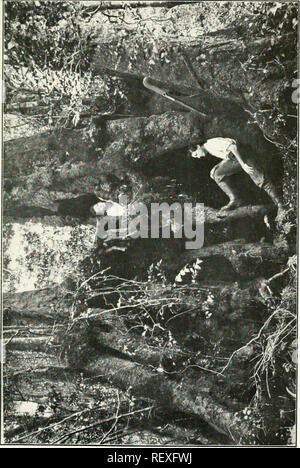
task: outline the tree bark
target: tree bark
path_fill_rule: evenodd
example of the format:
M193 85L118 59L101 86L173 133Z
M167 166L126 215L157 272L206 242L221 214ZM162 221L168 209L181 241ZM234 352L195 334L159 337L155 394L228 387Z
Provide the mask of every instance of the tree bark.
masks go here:
M215 402L208 393L202 392L199 388L199 383L194 382L187 379L179 384L169 381L162 375L154 373L137 364L128 362L115 358L99 358L90 365L88 369L96 373L101 369L101 374L113 384L125 389L130 385L134 393L141 396L146 394L150 398L159 401L161 405L179 410L187 414L191 414L198 416L209 424L220 433L226 435L238 443L244 437L248 437L250 432L249 424L243 422L240 415L230 411Z
M4 310L3 319L4 325L16 325L20 324L25 325L33 325L35 326L40 323L44 324L53 324L57 322L67 321L72 305L73 298L69 296L65 288L57 285L56 287L16 293L5 293L3 297L3 302Z
M198 141L198 131L192 129L190 121L185 115L170 113L161 116L157 116L147 119L141 118L121 120L117 122L111 121L107 123L106 136L107 142L102 149L98 152L97 144L87 140L86 136L82 131L74 130L64 130L6 142L5 147L5 160L4 165L6 177L11 180L14 188L13 196L6 196L6 215L20 217L35 215L46 216L57 214L57 199L69 199L79 194L92 194L105 172L115 175L121 186L123 178L127 178L132 187L143 187L148 180L140 170L141 164L154 158L172 149L185 147L191 143ZM46 153L51 161L51 167L44 165ZM87 214L92 203L86 203ZM106 197L114 195L111 191ZM74 216L78 213L74 210Z
M20 338L11 338L6 346L7 350L29 351L44 351L46 347L47 342L49 341L51 337L49 336L47 337L38 337L32 338L28 337Z
M189 86L192 78L193 88L199 88L198 94L202 99L198 101L199 109L206 113L215 100L219 110L223 97L251 111L273 105L280 95L285 77L284 74L267 78L263 70L255 69L247 64L247 58L252 55L259 55L264 49L272 44L275 45L284 39L287 43L296 36L292 34L281 35L252 40L237 38L234 30L212 32L192 42L189 37L186 44L184 39L169 41L174 46L168 55L169 62L161 64L160 59L155 59L155 64L149 64L149 60L144 56L142 38L140 50L135 62L129 67L131 59L124 43L119 55L117 70L115 64L115 58L113 54L115 39L99 44L99 53L95 55L94 66L94 73L101 73L106 70L112 70L116 73L127 73L130 68L133 77L148 76L154 79L170 83L179 88ZM153 101L146 106L144 100L140 101L147 112L163 112L173 104L168 103L161 97L153 96ZM186 57L189 62L190 67L185 64ZM189 68L193 67L193 75ZM138 101L136 101L137 109L139 109ZM195 75L199 78L196 82ZM199 85L200 81L203 89Z

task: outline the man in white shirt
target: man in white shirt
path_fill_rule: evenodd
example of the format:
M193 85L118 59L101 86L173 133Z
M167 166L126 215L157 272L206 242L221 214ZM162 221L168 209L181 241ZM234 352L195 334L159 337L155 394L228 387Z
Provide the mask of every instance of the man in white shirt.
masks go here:
M228 177L235 174L246 172L258 187L264 189L278 208L278 218L283 210L282 200L278 189L268 176L267 178L264 170L258 166L257 162L253 163L248 160L248 165L244 160L239 151L235 140L228 138L217 137L208 140L202 145L197 147L195 151L191 152L192 157L198 158L205 157L208 153L223 160L213 168L210 174L212 178L229 198L229 202L221 211L232 210L245 204L241 198L235 186L228 181Z

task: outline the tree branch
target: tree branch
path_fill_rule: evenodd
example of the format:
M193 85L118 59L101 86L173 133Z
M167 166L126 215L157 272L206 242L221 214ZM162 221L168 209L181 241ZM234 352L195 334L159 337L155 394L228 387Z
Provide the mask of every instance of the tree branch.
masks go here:
M139 410L138 410L119 415L118 416L114 415L113 417L107 418L98 422L92 424L83 428L78 429L71 432L65 435L60 437L53 442L53 444L60 442L61 442L66 439L73 435L83 432L96 427L104 423L116 420L118 421L119 419L123 418L147 411L151 411L153 409L153 405L150 406Z
M138 2L131 1L129 3L131 8L142 8L155 7L160 8L162 7L170 9L177 6L181 5L190 4L200 3L201 2L187 1L178 2L160 1L149 1L151 2L144 1ZM95 7L86 8L83 15L86 16L93 15L99 11L112 10L120 10L125 8L124 2L119 2L102 2L100 6L95 10Z

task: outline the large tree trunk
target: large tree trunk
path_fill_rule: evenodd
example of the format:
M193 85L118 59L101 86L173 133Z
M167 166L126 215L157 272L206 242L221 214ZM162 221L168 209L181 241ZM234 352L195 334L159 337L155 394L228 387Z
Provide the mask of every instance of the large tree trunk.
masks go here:
M273 144L268 141L250 115L254 108L268 106L278 101L283 88L282 77L266 80L264 73L245 71L241 65L251 51L258 53L268 44L268 39L258 40L245 45L235 38L229 39L219 34L204 37L201 44L196 43L173 51L170 64L159 65L152 69L142 55L135 65L133 72L128 73L129 57L125 47L120 56L117 71L114 66L113 43L101 44L101 51L95 60L94 69L95 74L104 72L120 76L128 86L128 106L119 112L146 116L113 121L101 122L92 136L82 130L63 129L37 136L7 142L5 146L5 177L12 180L14 188L8 198L8 215L17 217L21 210L23 216L32 217L32 206L55 213L57 209L56 199L71 198L77 195L92 193L106 171L119 179L119 186L127 179L131 188L138 188L138 199L147 194L164 191L164 199L169 195L174 201L174 192L163 189L173 177L188 197L197 192L197 199L214 207L226 202L226 198L208 175L217 160L213 157L203 161L192 161L187 152L188 148L208 138L222 136L236 139L239 149L246 159L250 152L263 161L269 158L268 167L280 177L280 159ZM191 116L178 106L146 90L142 83L143 76L150 76L160 81L182 100L205 113L207 118ZM248 176L240 175L241 184L250 201L262 195ZM151 186L157 177L169 177L157 189ZM200 83L190 86L191 74L199 76ZM260 124L265 132L269 133L266 119ZM115 190L108 190L107 197L116 197ZM45 163L45 154L51 161L51 166ZM86 212L92 205L87 203ZM79 216L74 208L74 217ZM39 216L46 216L46 211Z
M294 39L293 34L282 36L250 40L238 38L233 30L209 33L199 39L189 40L187 44L182 40L173 42L173 49L169 54L169 63L161 63L160 59L156 60L154 66L144 55L142 42L137 58L133 64L124 42L116 68L113 50L114 38L99 46L99 53L95 56L94 67L95 73L107 73L122 76L130 85L130 79L135 81L135 91L136 95L135 105L130 109L147 113L166 111L172 105L160 96L153 96L141 86L142 76L148 76L166 83L171 83L185 94L188 87L190 87L190 94L197 94L196 88L201 98L198 102L199 110L208 113L214 102L222 102L222 98L226 98L248 110L262 109L273 104L276 100L283 106L282 110L287 111L287 106L292 109L292 103L279 99L286 86L292 86L285 79L284 72L279 70L276 65L276 73L270 73L267 77L263 69L255 69L250 65L246 63L249 56L258 55L267 47L274 46L284 39ZM127 72L131 69L131 78ZM283 65L291 65L288 61ZM136 93L137 88L140 94Z
M109 341L106 341L101 331L96 337L104 348L93 347L93 351L85 362L78 370L89 375L98 375L101 369L102 380L107 380L112 384L124 389L131 387L133 393L139 396L145 395L162 406L200 417L218 431L237 442L243 437L248 437L249 433L248 426L234 409L241 409L242 405L237 404L228 409L225 396L223 406L209 394L213 390L215 395L219 387L214 375L209 376L209 371L184 377L181 381L177 383L168 379L168 372L161 373L159 367L162 356L156 355L151 347L141 351L143 356L139 356L139 346L136 350L136 360L133 354L129 360L124 354L123 359L113 356L113 350L118 350L122 345L122 335L115 334L115 341L108 336ZM74 368L58 366L55 356L57 352L54 343L50 341L48 336L42 336L34 338L28 337L19 338L12 335L7 346L7 354L12 360L13 354L18 351L45 354L47 358L47 367L43 369L39 366L23 372L23 376L28 378L37 379L41 382L45 379L53 383L58 382L64 383L65 387L64 392L71 391L74 372ZM43 401L44 395L36 389L32 394L26 386L22 392L24 399L28 395L31 399ZM100 356L106 347L107 357ZM175 358L172 352L164 358ZM224 377L220 376L220 385L223 385ZM8 437L16 434L8 433Z
M238 442L244 437L249 437L250 430L247 423L243 422L241 416L234 412L229 411L223 406L216 403L207 392L208 388L201 392L201 381L185 379L177 385L173 382L169 382L164 376L157 374L153 376L153 371L142 368L137 364L123 361L116 358L98 358L89 368L96 372L100 370L110 381L119 386L126 388L130 385L134 393L141 396L147 394L149 398L159 401L162 405L170 407L184 412L184 413L196 415L210 424L217 430Z
M58 208L58 214L71 216L73 212L61 212L55 201L59 199L68 199L85 194L90 194L90 199L85 200L79 211L74 208L73 217L84 215L84 207L88 218L89 208L96 202L92 195L104 172L113 174L120 186L124 177L129 181L130 187L142 187L141 194L145 191L144 186L147 182L145 175L140 171L141 162L146 162L173 149L182 148L198 141L198 131L192 128L191 123L185 115L170 113L164 115L147 119L128 119L114 123L107 123L106 142L102 149L98 138L98 145L94 142L86 140L86 136L82 131L70 130L57 131L36 136L8 141L5 145L5 159L4 166L6 178L11 180L13 189L7 197L5 215L19 217L44 216L55 215ZM44 165L45 155L49 155L52 166ZM108 192L107 196L113 196L113 192Z

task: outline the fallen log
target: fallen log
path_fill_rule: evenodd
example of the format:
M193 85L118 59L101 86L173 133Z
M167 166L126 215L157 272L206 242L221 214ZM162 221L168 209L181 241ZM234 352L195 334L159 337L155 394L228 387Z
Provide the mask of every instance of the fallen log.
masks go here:
M168 436L181 441L184 445L189 444L203 445L207 446L214 445L233 445L233 441L229 440L224 441L220 442L216 440L212 437L209 438L205 436L199 431L180 427L175 424L166 424L159 428L152 428L152 432L156 433L162 436Z
M41 351L45 352L47 348L47 352L51 352L51 348L50 346L48 350L47 347L47 343L51 341L51 336L46 336L48 337L22 338L13 338L15 337L10 338L9 342L5 344L7 350L30 351Z
M277 247L272 244L264 242L256 243L247 243L242 239L238 241L231 241L218 244L200 249L185 251L181 256L183 262L190 263L195 262L197 258L203 260L203 268L205 269L207 260L217 275L218 267L221 259L226 259L232 266L235 272L243 278L252 279L256 277L263 277L267 271L268 275L276 272L286 260L288 255L286 247ZM221 274L226 273L223 268Z
M128 71L117 70L104 66L100 69L101 68L97 69L97 73L102 72L110 76L121 78L126 82L131 85L140 88L139 91L142 92L149 93L143 84L143 80L145 77L145 75L127 72ZM167 89L171 93L177 95L184 95L189 96L198 92L199 88L194 87L183 84L177 84L173 82L162 81L157 79L152 79L153 83L157 86L161 88Z
M223 256L233 262L235 258L239 259L246 256L253 258L266 259L278 262L280 264L286 260L287 256L287 249L283 247L278 247L266 242L256 243L248 243L243 239L237 239L237 240L216 244L213 246L190 250L185 252L186 258L190 257L192 260L198 258L207 258L213 255Z
M104 332L96 326L91 325L91 336L90 340L91 344L96 351L97 352L102 353L105 349L108 354L113 354L113 350L123 354L124 359L154 368L158 368L160 366L166 370L174 371L177 365L187 359L191 355L190 351L182 349L174 344L171 349L167 347L161 348L154 344L151 344L151 340L134 334L129 332L115 331Z
M72 296L68 295L68 292L62 285L52 287L29 291L6 293L3 296L3 321L4 325L31 325L35 327L39 324L53 324L57 322L61 323L68 320L69 313L73 302Z
M160 374L151 372L140 365L135 363L129 362L115 358L98 358L86 368L98 374L100 369L104 380L108 380L111 384L125 389L130 386L134 394L143 396L147 395L149 398L160 402L160 405L178 410L184 413L198 416L205 421L220 433L230 437L235 443L239 443L243 439L247 439L250 435L250 426L248 422L242 419L240 414L228 411L228 409L217 403L195 382L186 380L177 384L173 381L169 381L166 377Z
M280 84L285 75L273 76L266 80L263 71L255 70L247 64L247 58L254 53L258 55L267 47L285 41L295 41L295 33L266 37L248 41L236 37L236 33L232 31L220 31L203 35L194 40L190 38L180 38L180 42L176 40L169 40L169 44L174 47L168 53L168 63L162 63L158 56L155 60L155 64L144 55L145 45L142 37L139 41L139 53L133 65L125 40L119 49L118 63L116 71L116 58L113 52L118 40L114 36L105 41L99 41L98 51L95 55L93 69L95 74L102 74L105 67L114 70L118 73L125 73L131 70L133 75L146 76L162 81L169 81L172 76L172 84L187 86L191 83L191 70L186 64L185 56L190 64L197 73L198 79L203 86L198 91L201 96L201 106L203 110L207 105L209 97L221 98L225 97L240 104L247 109L262 108L267 105L274 105L276 98L282 91ZM164 98L155 98L155 102L140 103L136 99L136 105L138 109L144 108L144 112L162 112L166 111ZM193 73L193 81L196 81ZM249 89L254 90L250 94Z

